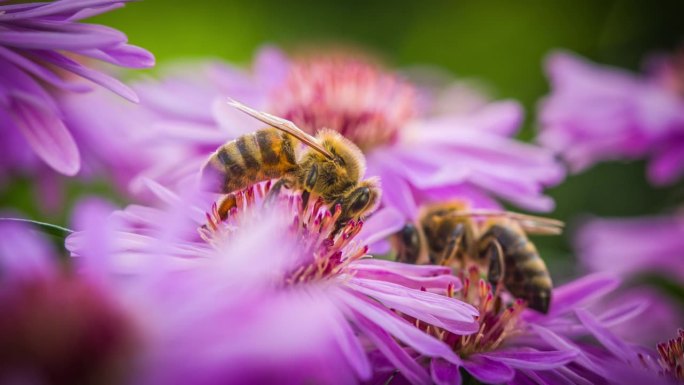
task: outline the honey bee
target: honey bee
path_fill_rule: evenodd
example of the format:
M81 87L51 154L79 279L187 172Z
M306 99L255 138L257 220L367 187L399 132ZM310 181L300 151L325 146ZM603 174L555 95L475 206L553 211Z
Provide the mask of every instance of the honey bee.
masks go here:
M428 205L421 210L416 224L409 223L391 239L397 253L397 261L416 264L431 263L463 268L469 263L475 263L487 272L487 280L496 289L501 283L514 297L524 299L530 308L543 313L548 313L551 298L552 282L548 269L533 243L528 239L527 234L560 234L563 223L556 220L503 211L481 210L471 210L462 200Z
M337 222L338 229L351 219L360 218L370 213L378 203L381 192L377 178L361 179L365 172L365 158L357 146L335 131L321 130L314 137L301 130L293 122L262 112L258 111L232 100L228 104L270 126L227 142L216 150L201 169L200 182L204 189L213 192L227 194L218 205L219 218L225 219L232 208L236 206L236 192L257 183L278 178L270 192L277 194L283 186L302 192L304 208L310 199L319 197L332 211L338 204L342 211ZM306 145L306 149L299 153L298 141Z

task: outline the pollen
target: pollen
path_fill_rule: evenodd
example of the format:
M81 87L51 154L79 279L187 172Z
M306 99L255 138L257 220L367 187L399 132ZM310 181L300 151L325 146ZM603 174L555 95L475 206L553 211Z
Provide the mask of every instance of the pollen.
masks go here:
M283 277L283 285L293 285L313 281L320 281L339 276L350 263L367 256L368 246L360 244L354 240L363 227L363 220L350 220L339 228L338 221L343 211L340 205L330 208L325 205L322 199L313 193L305 200L301 192L282 188L278 194L272 194L272 183L268 182L257 184L235 193L235 206L229 212L227 218L221 219L215 203L210 213L206 213L207 223L197 230L204 241L217 248L230 239L245 216L258 221L259 215L270 215L275 210L283 210L292 221L288 230L292 238L296 240L298 257L293 259L300 261L290 272Z
M455 291L452 286L447 288L447 296L459 299L476 307L480 313L478 320L479 328L477 332L469 335L458 335L433 327L426 331L449 345L454 351L459 353L461 357L465 358L473 354L495 350L503 344L505 340L519 331L519 316L526 307L524 300L517 299L506 306L500 292L496 290L482 278L482 273L476 265L461 271L460 277L464 287L459 291Z
M380 67L362 58L350 56L329 56L303 60L294 64L283 86L274 92L271 99L272 110L277 115L292 121L304 130L314 135L320 129L330 129L338 132L353 142L364 152L385 144L389 144L398 139L402 127L416 115L416 91L411 85L396 75L385 71Z
M659 357L658 361L662 369L663 374L680 381L684 381L684 329L679 329L677 337L657 345L657 350Z

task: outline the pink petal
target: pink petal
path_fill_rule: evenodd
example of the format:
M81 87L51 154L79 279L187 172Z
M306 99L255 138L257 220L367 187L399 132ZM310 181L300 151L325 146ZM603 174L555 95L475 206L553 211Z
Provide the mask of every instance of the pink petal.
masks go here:
M400 372L404 377L414 384L425 384L429 383L429 377L418 363L402 348L397 343L389 334L375 323L360 315L356 315L357 325L362 332L370 341Z
M398 211L390 207L385 207L373 213L371 217L364 222L362 229L357 238L366 244L371 245L399 231L405 225L405 219Z
M349 308L350 312L354 314L356 318L361 317L368 320L377 325L382 325L383 330L405 343L410 347L423 354L432 357L441 357L451 362L459 363L460 360L447 345L431 336L427 335L414 326L387 309L380 306L373 299L360 297L354 293L338 293L335 295L338 300Z

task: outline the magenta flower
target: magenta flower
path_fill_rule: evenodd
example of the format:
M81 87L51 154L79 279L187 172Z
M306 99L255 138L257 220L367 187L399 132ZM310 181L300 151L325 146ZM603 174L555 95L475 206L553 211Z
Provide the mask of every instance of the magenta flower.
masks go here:
M29 156L23 148L29 148L44 162L56 171L66 175L75 175L81 166L80 155L76 138L60 104L61 95L89 91L91 85L81 80L89 80L131 101L138 102L136 94L124 84L104 73L83 65L93 59L124 67L145 68L154 65L154 59L150 53L140 48L126 44L126 36L118 31L104 26L79 23L82 19L121 7L126 0L57 0L52 2L0 5L0 93L0 119L3 129L3 138L8 137L10 141L3 140L3 167L16 166L22 171Z
M541 126L540 139L541 143L559 153L568 163L573 172L579 172L598 162L607 160L649 158L648 178L655 184L666 184L674 182L684 171L684 98L681 92L683 78L672 75L684 73L681 61L658 66L658 70L649 75L639 76L619 69L599 66L567 53L553 53L547 61L546 68L551 84L552 92L542 104L539 122Z
M684 216L679 213L669 215L639 218L611 219L594 219L589 221L581 227L576 237L576 245L581 262L591 271L610 271L628 277L646 273L660 273L678 281L684 281L684 265L681 252L684 247Z
M513 101L493 102L480 105L452 98L443 101L433 89L412 84L401 76L361 58L337 56L290 60L272 47L258 53L252 72L246 72L218 64L208 67L186 68L188 74L169 78L159 83L141 84L135 87L144 98L146 107L159 114L160 122L156 126L160 143L182 143L188 150L181 164L170 162L153 169L144 175L168 185L169 181L196 172L212 151L226 141L261 127L259 123L232 109L224 102L230 97L256 108L289 119L311 134L322 127L339 131L363 150L367 158L367 176L379 176L384 184L391 186L383 195L385 205L395 207L411 218L415 214L417 205L424 201L458 196L471 201L476 207L500 207L494 198L502 198L531 210L550 210L554 203L543 194L544 187L556 184L563 178L563 170L547 150L512 139L522 119L522 108ZM443 106L450 103L454 106L445 113Z
M397 230L403 223L402 216L388 209L378 212L365 223L352 221L336 234L332 233L340 209L330 211L318 201L303 208L299 194L283 194L268 206L262 203L269 184L255 186L240 194L238 207L225 222L217 222L215 213L207 215L198 207L207 207L208 197L181 197L153 182L146 184L169 205L166 209L132 206L105 219L92 218L90 230L69 236L67 245L83 268L104 272L119 292L129 293L126 302L135 308L148 338L141 383L163 383L188 379L198 383L293 382L353 383L371 377L373 366L365 351L370 347L379 350L384 358L414 383L425 383L429 376L401 347L407 346L429 357L440 357L447 362L458 362L458 357L441 341L417 329L398 315L403 314L438 325L456 336L476 331L477 309L460 301L442 295L445 287L460 288L460 282L446 267L405 265L394 262L370 259L363 241L372 243Z
M126 371L137 341L132 323L118 302L100 284L96 277L75 275L70 271L65 271L59 262L59 256L51 246L50 242L37 234L35 229L20 223L0 222L0 306L2 312L0 326L0 384L50 383L115 383L125 378Z

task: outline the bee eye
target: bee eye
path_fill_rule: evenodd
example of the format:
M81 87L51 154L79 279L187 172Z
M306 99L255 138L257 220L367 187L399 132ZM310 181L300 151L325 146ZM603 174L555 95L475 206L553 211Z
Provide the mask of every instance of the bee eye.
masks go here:
M350 198L350 211L354 213L358 213L365 209L369 202L371 193L369 187L362 187L355 190Z

